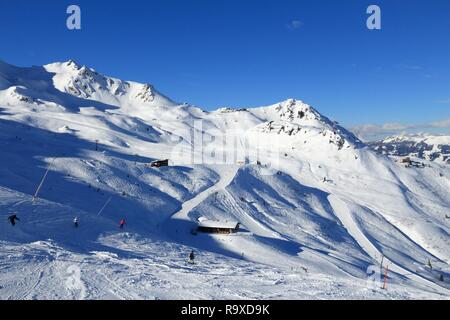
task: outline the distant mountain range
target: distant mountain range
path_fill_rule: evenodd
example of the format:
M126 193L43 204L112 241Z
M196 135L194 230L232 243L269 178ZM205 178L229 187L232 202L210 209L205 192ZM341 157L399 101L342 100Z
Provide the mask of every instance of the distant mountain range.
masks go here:
M435 135L417 134L415 135L404 135L392 136L382 140L367 143L372 149L381 154L405 157L415 157L421 159L443 163L450 164L450 136L446 135Z
M368 299L449 298L449 290L450 228L447 217L450 207L450 167L437 161L448 162L448 141L441 137L412 140L393 138L367 146L352 133L301 100L289 99L271 105L247 108L222 108L210 112L193 105L179 103L161 93L152 85L112 78L72 61L33 67L18 67L0 61L0 299L187 299L246 299L329 298ZM374 151L405 156L414 155L432 160L422 167L406 166ZM380 274L380 263L389 269L389 290L380 289ZM198 232L199 222L208 221L213 233ZM238 223L240 228L231 235L218 229ZM20 219L14 227L7 220L14 212ZM186 262L191 250L195 250L196 264ZM366 279L373 276L377 282L370 288ZM119 222L126 220L125 228L119 230ZM73 226L74 216L80 225Z

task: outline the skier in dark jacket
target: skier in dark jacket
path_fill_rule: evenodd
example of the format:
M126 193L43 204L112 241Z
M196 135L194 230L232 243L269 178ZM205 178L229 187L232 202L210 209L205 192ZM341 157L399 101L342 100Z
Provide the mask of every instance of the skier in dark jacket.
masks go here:
M8 219L13 227L14 225L15 227L16 222L17 221L15 220L20 221L20 220L17 216L16 214L12 214L12 215L8 217Z
M192 250L189 255L189 261L190 263L194 263L195 255L194 256L194 251Z

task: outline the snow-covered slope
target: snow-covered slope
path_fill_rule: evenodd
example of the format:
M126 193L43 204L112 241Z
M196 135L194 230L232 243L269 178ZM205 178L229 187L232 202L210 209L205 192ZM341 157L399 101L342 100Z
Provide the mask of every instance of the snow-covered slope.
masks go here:
M224 108L210 112L187 104L179 105L149 85L106 77L90 68L70 61L23 69L0 62L0 253L0 298L279 298L448 298L450 250L449 226L450 190L449 167L430 161L425 168L407 168L371 150L351 133L303 102L291 99L269 106L243 109ZM240 221L240 232L230 235L214 235L193 232L199 220ZM366 283L380 272L380 263L389 270L388 291ZM154 168L146 165L155 159L169 159L169 167ZM193 249L197 254L197 265L185 264L187 254ZM13 228L6 219L15 212L21 220ZM118 229L118 221L126 218L125 230ZM79 229L72 225L73 216L79 217ZM48 169L42 188L37 188ZM37 189L38 198L31 201Z
M402 135L389 137L383 140L369 143L368 145L378 152L384 154L388 155L406 157L406 156L449 164L450 162L450 136L440 135L434 135L417 134L415 135Z

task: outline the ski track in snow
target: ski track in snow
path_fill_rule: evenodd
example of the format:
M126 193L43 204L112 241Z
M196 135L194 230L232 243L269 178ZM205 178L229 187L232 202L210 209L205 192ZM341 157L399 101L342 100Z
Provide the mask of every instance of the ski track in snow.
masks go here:
M236 174L240 167L235 165L231 165L225 167L223 171L221 171L219 181L215 184L209 188L201 192L191 199L183 203L180 210L173 214L170 218L168 225L171 221L176 220L190 221L188 214L196 207L204 201L210 196L215 193L225 189L233 180ZM173 227L168 226L169 231Z
M180 105L155 90L153 86L106 77L72 61L35 68L17 68L0 61L0 72L5 79L0 90L0 259L0 299L323 299L380 299L449 298L450 220L446 219L450 203L450 171L444 163L426 161L426 168L406 168L392 158L375 154L348 131L303 102L291 99L269 106L245 109L224 109L208 112L187 104ZM194 150L193 156L205 156L212 151L218 154L229 151L221 142L220 134L224 133L239 146L251 145L244 162L233 156L239 164L219 165L186 163L182 153L196 148L191 136L206 133L207 151ZM191 234L200 215L209 218L238 221L242 230L233 235ZM382 252L391 269L387 291L367 286L366 267L379 263ZM169 159L170 167L149 168L148 163L156 159ZM51 161L51 166L34 203L31 198ZM21 219L15 227L8 224L7 218L14 211ZM187 253L196 250L196 265L186 264ZM209 141L210 128L219 132L219 138ZM127 222L124 230L118 230L118 221L124 217ZM72 222L76 215L81 225L75 229ZM255 158L250 158L255 146L260 146ZM100 217L96 213L110 199ZM427 259L434 265L432 270L426 267ZM196 127L195 122L200 120L203 127Z
M340 199L332 195L328 197L336 214L350 234L374 260L378 260L383 255L367 238L357 225L353 219L352 214L343 200ZM396 263L385 258L384 262L384 266L389 268L389 270L409 278L415 281L440 292L446 292L443 288L430 281L407 270L396 264Z

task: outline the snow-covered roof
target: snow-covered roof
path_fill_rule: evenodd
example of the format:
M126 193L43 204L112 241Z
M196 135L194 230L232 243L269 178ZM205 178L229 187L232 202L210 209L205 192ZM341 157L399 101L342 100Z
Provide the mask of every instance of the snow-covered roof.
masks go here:
M203 219L197 223L199 227L212 228L218 228L235 229L238 225L239 223L236 221L231 221L225 220L227 221L211 220L207 220Z

